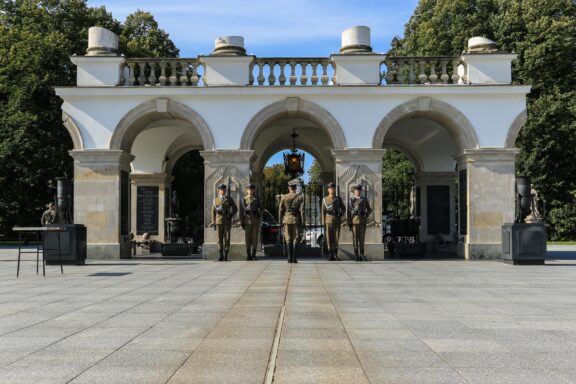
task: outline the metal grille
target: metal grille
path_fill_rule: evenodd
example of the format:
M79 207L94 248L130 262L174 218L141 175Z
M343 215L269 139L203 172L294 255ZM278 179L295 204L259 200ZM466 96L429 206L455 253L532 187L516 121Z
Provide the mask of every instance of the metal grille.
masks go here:
M308 256L321 256L324 248L324 231L321 220L321 209L322 199L324 194L323 187L320 183L302 183L297 189L297 193L302 194L304 198L304 222L302 226L297 240L300 245L299 250L299 255ZM282 195L288 192L285 180L265 180L262 186L261 197L263 206L262 231L262 244L264 253L268 255L274 255L279 256L284 253L283 247L282 226L279 219L279 204Z

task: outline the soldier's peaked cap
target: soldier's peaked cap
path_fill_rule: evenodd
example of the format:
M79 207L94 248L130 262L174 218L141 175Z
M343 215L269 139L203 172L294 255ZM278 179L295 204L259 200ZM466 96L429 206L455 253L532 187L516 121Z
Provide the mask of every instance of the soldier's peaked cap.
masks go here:
M226 185L222 183L218 185L217 184L217 189L226 189Z
M362 185L360 184L353 186L353 190L362 190Z
M256 189L256 186L252 183L248 183L250 184L247 184L246 188L249 189Z
M295 180L292 180L288 182L288 186L295 187L299 184L298 180L294 179Z
M330 182L328 185L328 188L335 188L336 186L334 182Z

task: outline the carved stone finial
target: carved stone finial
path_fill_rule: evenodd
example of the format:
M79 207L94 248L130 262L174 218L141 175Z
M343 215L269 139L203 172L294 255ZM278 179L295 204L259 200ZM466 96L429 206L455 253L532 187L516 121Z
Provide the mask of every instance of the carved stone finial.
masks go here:
M104 28L100 27L90 27L88 33L88 46L86 56L117 56L118 46L118 36L112 32Z
M244 47L244 38L241 36L223 36L225 37L220 37L215 40L215 47L213 53L210 55L217 56L246 56L246 51Z
M483 37L472 37L468 41L467 53L494 53L499 51L495 42L487 38Z

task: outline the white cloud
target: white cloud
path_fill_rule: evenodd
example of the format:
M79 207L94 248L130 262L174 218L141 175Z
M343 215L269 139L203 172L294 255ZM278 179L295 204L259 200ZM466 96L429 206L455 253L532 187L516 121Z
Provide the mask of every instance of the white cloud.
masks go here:
M248 49L263 57L263 52L258 51L258 47L292 46L324 43L328 40L336 42L336 47L331 46L324 49L325 55L338 48L341 31L353 25L366 25L371 27L373 44L376 50L385 50L392 37L402 33L404 24L410 17L418 0L366 0L356 1L334 0L292 0L288 1L270 0L266 1L210 0L187 1L183 0L159 1L146 0L106 1L91 0L87 2L91 6L104 5L117 19L122 20L137 9L142 9L152 13L163 29L167 31L185 56L193 56L202 52L207 53L212 49L215 37L229 35L243 35Z

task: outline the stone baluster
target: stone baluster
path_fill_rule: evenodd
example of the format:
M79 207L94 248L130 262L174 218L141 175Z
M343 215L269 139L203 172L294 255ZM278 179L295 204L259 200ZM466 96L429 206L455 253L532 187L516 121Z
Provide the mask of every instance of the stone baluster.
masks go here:
M415 59L410 59L408 60L409 66L409 74L408 81L409 79L409 84L414 84L416 78L414 69Z
M427 82L428 78L428 77L425 72L426 70L426 61L423 59L422 58L419 62L420 73L418 77L420 83L423 84Z
M188 63L186 62L180 62L181 72L180 78L180 82L182 86L188 85L189 81L188 76Z
M172 86L176 86L177 84L178 77L177 76L177 62L173 62L175 61L171 62L171 74L169 78L170 85Z
M337 76L336 71L337 73L337 67L335 63L336 62L332 62L333 73L332 80L332 85L336 85L337 83Z
M296 73L296 62L292 61L289 63L291 69L291 73L289 78L290 84L291 85L293 86L296 85L297 78Z
M140 62L139 65L139 70L138 85L145 85L146 80L145 73L146 63L144 62Z
M190 65L191 66L190 81L191 86L197 86L199 81L199 79L197 71L198 67L198 63L196 62L191 62Z
M265 81L265 78L263 73L265 62L261 62L263 61L259 62L258 63L259 71L257 79L259 85L263 85Z
M280 71L279 82L281 86L285 85L286 81L285 71L284 73L286 62L282 61L279 62Z
M441 80L443 84L447 84L449 80L449 76L447 72L447 67L448 61L446 60L441 60L442 72L441 76Z
M254 73L253 75L254 67L254 61L250 64L249 69L249 85L253 85L254 83Z
M387 84L391 84L395 83L395 70L396 64L394 61L386 59L388 60L385 61L386 67L386 80Z
M302 70L300 80L300 85L304 86L307 85L308 80L307 71L307 67L309 63L309 62L304 61L300 63L300 65Z
M430 82L433 83L437 83L438 79L438 77L436 73L436 68L437 62L436 60L432 60L431 62L430 60L430 67L431 71L430 76Z
M148 83L151 85L155 85L156 83L157 78L156 75L156 63L152 62L150 64L149 62L150 72L150 73L148 77Z
M135 73L135 64L136 63L130 62L127 64L129 68L129 76L128 81L129 85L133 86L136 82Z
M166 85L167 78L166 77L166 63L162 61L160 64L160 71L161 69L159 80L159 85Z
M458 67L460 63L460 58L456 59L457 60L452 61L452 77L451 75L452 83L457 85L460 78L460 77L458 73Z
M276 76L275 78L274 70L276 63L275 61L270 61L266 64L268 64L270 73L269 71L268 81L270 86L271 86L275 85L276 81Z
M400 59L398 64L397 81L400 84L404 84L405 78L404 74L405 68L405 60L401 59Z
M328 67L329 63L327 62L322 62L321 65L322 65L322 69L321 84L324 85L328 85L329 80L328 73Z
M313 85L317 85L318 83L317 67L319 64L319 62L313 61L315 62L311 62L312 69L311 84Z

